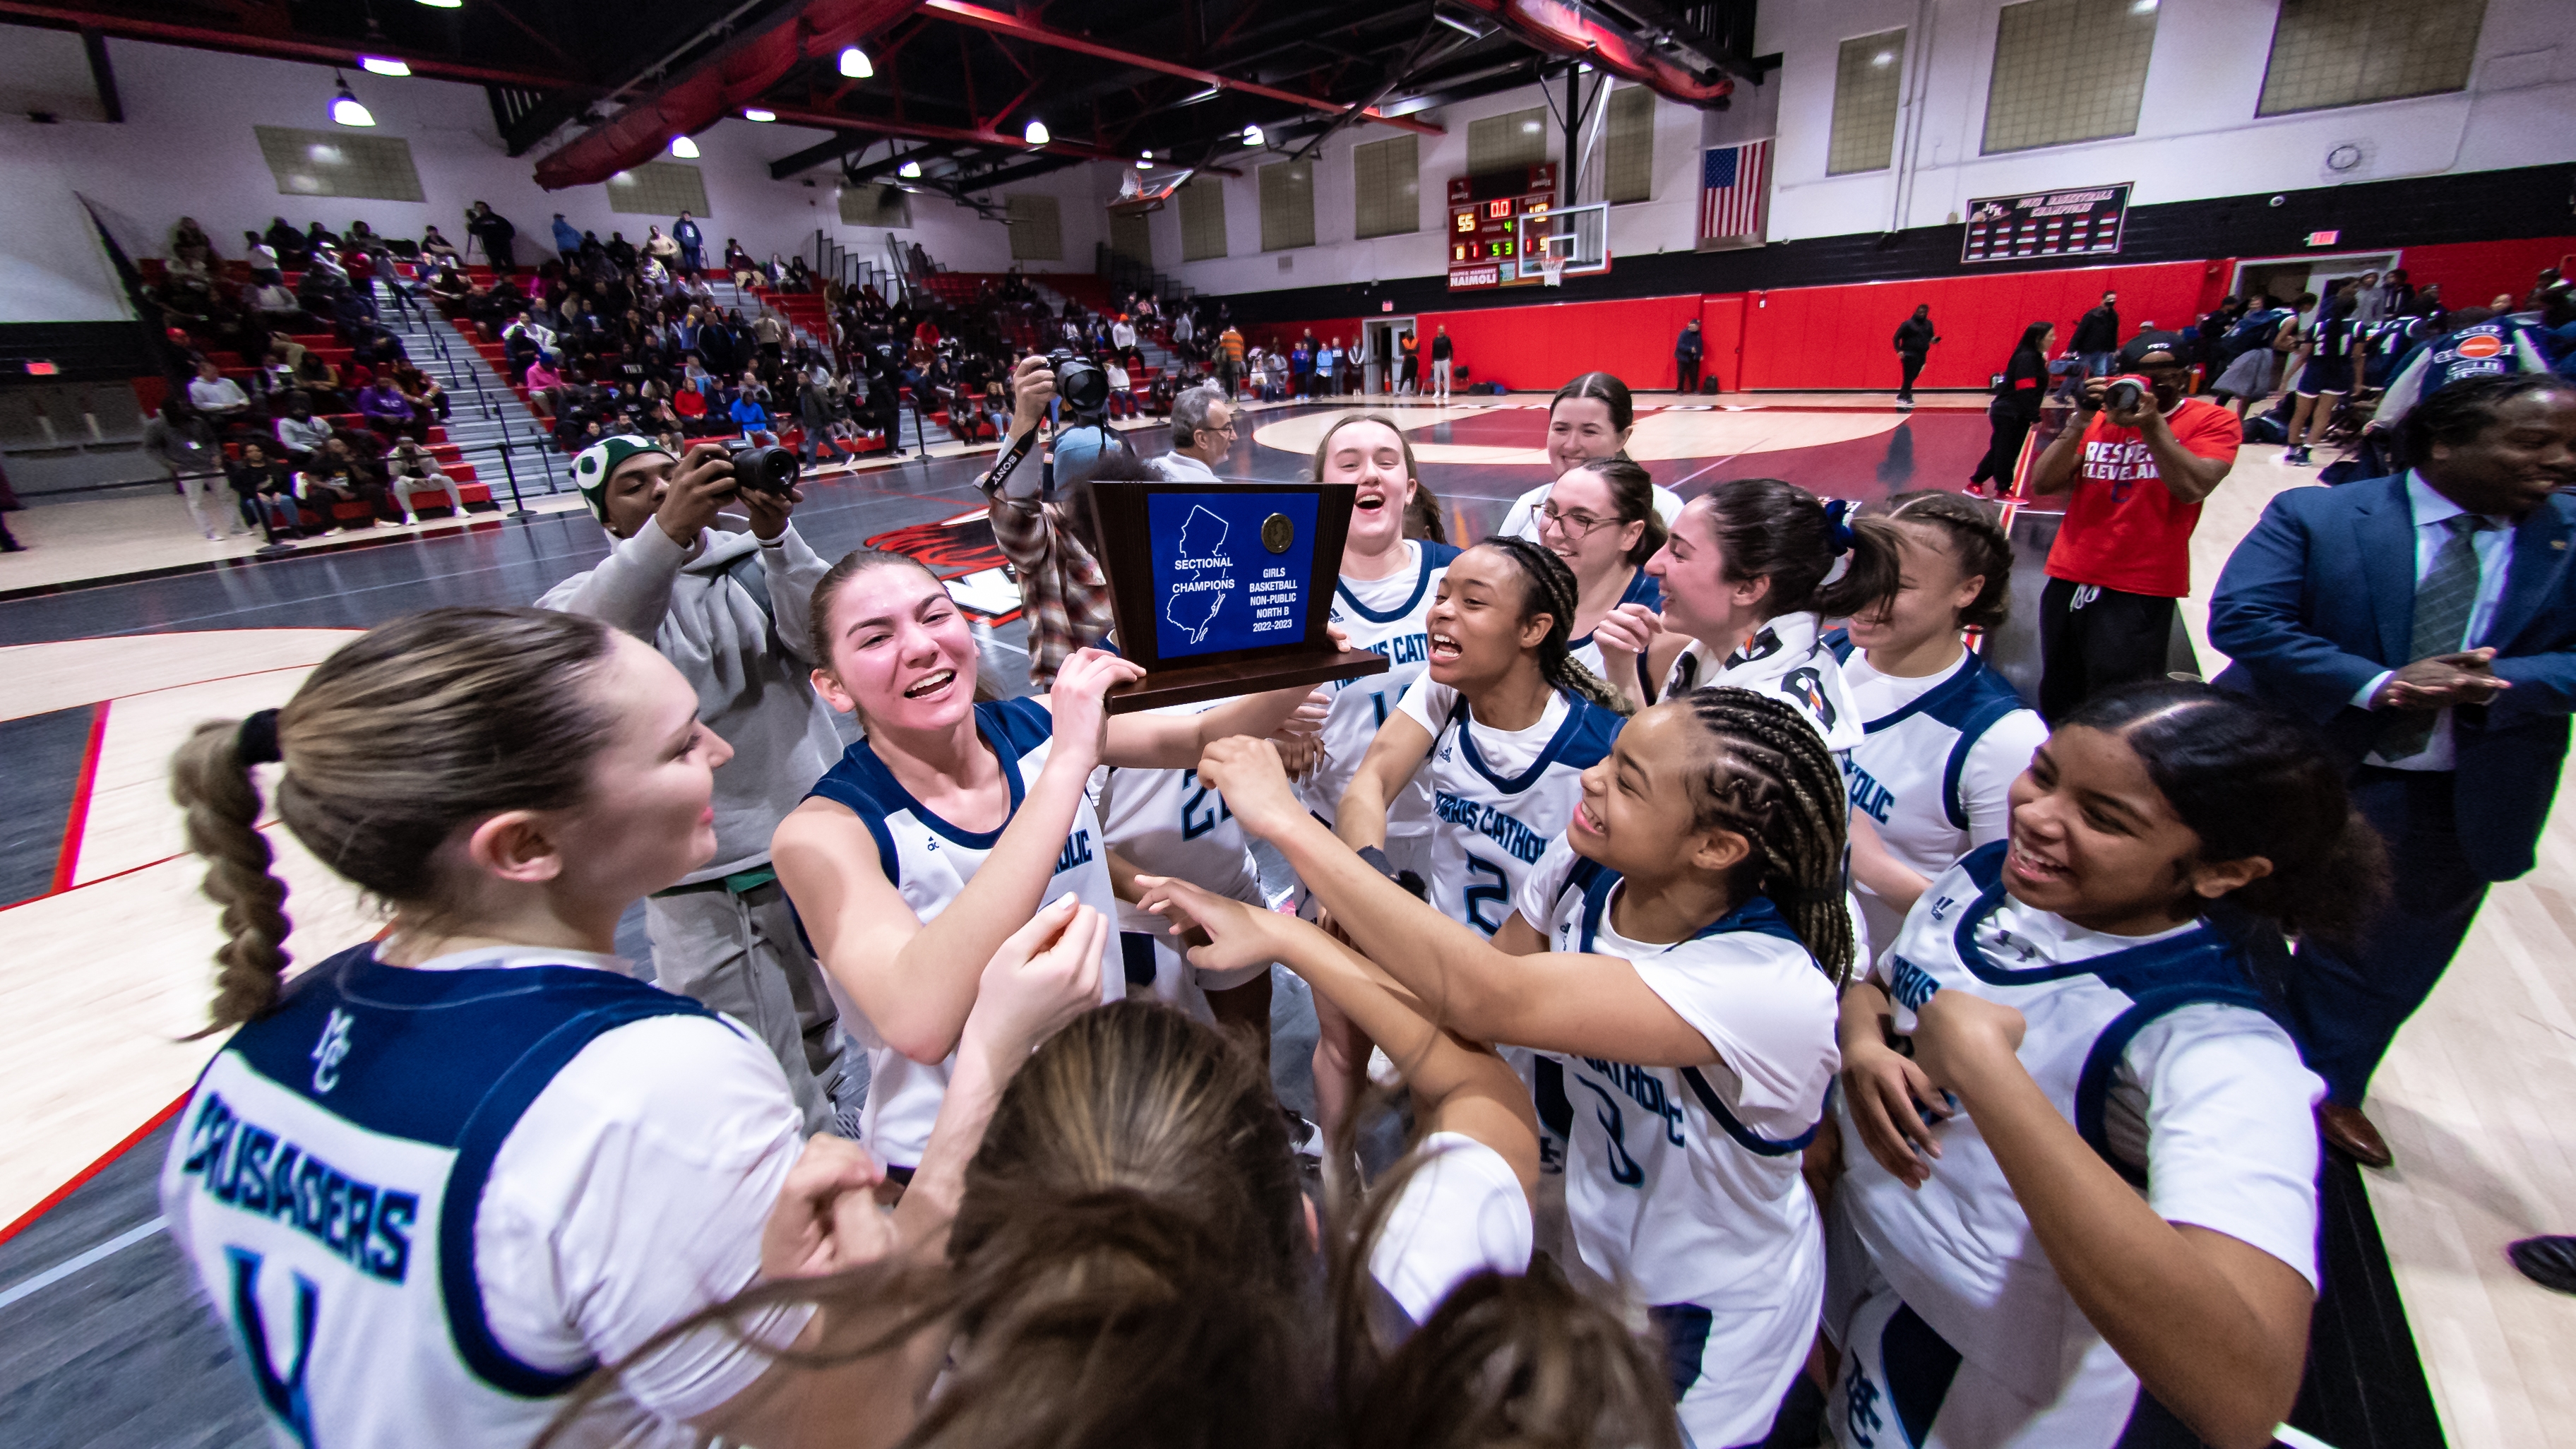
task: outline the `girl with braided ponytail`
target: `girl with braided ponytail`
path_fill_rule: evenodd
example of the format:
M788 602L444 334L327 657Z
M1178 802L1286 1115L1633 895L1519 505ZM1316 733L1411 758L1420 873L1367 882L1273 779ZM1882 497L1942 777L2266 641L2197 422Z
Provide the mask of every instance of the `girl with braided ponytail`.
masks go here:
M706 864L717 848L711 774L733 751L698 721L699 694L653 647L593 619L537 609L439 609L379 626L322 662L283 709L200 726L173 762L173 791L229 932L211 1030L235 1029L186 1104L161 1186L170 1229L238 1342L281 1443L523 1447L558 1413L596 1362L629 1359L620 1394L576 1409L576 1442L681 1447L711 1434L769 1445L811 1443L815 1427L908 1414L922 1384L878 1362L815 1375L779 1368L776 1351L840 1343L865 1316L777 1305L726 1328L666 1336L666 1328L760 1280L845 1268L893 1252L897 1233L939 1229L998 1089L1041 1037L1097 994L1102 917L1067 906L1043 914L992 957L967 1035L975 1063L922 1173L891 1221L863 1197L884 1175L855 1145L802 1135L802 1116L776 1060L757 1037L690 999L632 979L613 950L620 913ZM286 898L257 825L268 765L279 819L315 857L392 910L389 930L281 983Z
M1641 1296L1662 1332L1685 1442L1716 1446L1760 1442L1808 1354L1824 1293L1820 1215L1800 1168L1839 1061L1834 1041L1837 986L1854 964L1841 872L1847 809L1839 768L1803 711L1768 693L1716 687L1641 712L1583 775L1572 821L1524 875L1490 938L1413 899L1298 806L1276 753L1257 740L1220 740L1200 762L1200 777L1220 787L1247 831L1277 846L1368 963L1449 1032L1473 1041L1515 1043L1541 1052L1536 1114L1565 1141L1565 1204L1583 1265ZM1233 917L1200 921L1223 949Z

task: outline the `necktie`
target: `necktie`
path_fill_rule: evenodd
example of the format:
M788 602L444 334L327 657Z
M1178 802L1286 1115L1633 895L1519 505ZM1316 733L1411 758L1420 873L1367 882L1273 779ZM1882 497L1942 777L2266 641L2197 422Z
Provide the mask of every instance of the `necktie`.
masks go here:
M2479 515L2461 514L2442 521L2449 531L2415 593L2409 662L2460 651L2479 590L2480 572L2474 536L2493 525ZM2377 754L2394 762L2422 753L2428 746L2438 711L2410 710L2395 713L2380 735Z

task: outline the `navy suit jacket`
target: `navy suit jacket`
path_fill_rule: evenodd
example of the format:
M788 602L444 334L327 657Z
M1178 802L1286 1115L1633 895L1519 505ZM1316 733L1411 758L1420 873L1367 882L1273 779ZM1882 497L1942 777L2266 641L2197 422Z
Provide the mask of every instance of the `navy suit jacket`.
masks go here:
M2209 639L2234 662L2217 682L2317 725L2346 769L2361 763L2387 716L2350 706L2351 698L2380 672L2409 663L2417 542L2403 474L2327 488L2295 488L2277 495L2226 564L2211 603ZM2485 635L2474 644L2498 649L2493 672L2512 685L2489 705L2454 709L2457 827L2469 864L2488 880L2508 880L2530 871L2569 744L2569 715L2576 707L2576 498L2556 494L2516 526L2505 593Z

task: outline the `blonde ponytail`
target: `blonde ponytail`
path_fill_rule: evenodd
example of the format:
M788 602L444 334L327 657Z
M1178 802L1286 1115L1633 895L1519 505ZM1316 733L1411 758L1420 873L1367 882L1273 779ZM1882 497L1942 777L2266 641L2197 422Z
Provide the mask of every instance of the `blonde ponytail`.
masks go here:
M273 851L256 826L263 805L258 788L240 754L240 721L210 721L199 725L177 752L172 767L172 797L183 811L187 847L209 862L202 890L221 907L220 923L228 939L217 951L217 995L204 1036L253 1020L275 1005L281 975L291 959L282 944L292 925L281 909L288 888L272 871Z

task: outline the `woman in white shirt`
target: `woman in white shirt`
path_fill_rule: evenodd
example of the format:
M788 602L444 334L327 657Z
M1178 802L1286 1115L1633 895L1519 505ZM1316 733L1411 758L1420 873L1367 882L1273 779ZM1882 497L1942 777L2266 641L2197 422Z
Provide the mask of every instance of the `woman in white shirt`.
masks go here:
M1610 458L1626 459L1626 448L1634 430L1634 399L1624 382L1610 373L1595 371L1579 375L1563 386L1549 404L1545 463L1556 478L1590 460ZM1541 542L1538 511L1547 498L1551 485L1541 485L1522 494L1510 507L1496 532ZM1654 484L1652 492L1657 517L1668 527L1678 515L1684 501L1673 491Z

